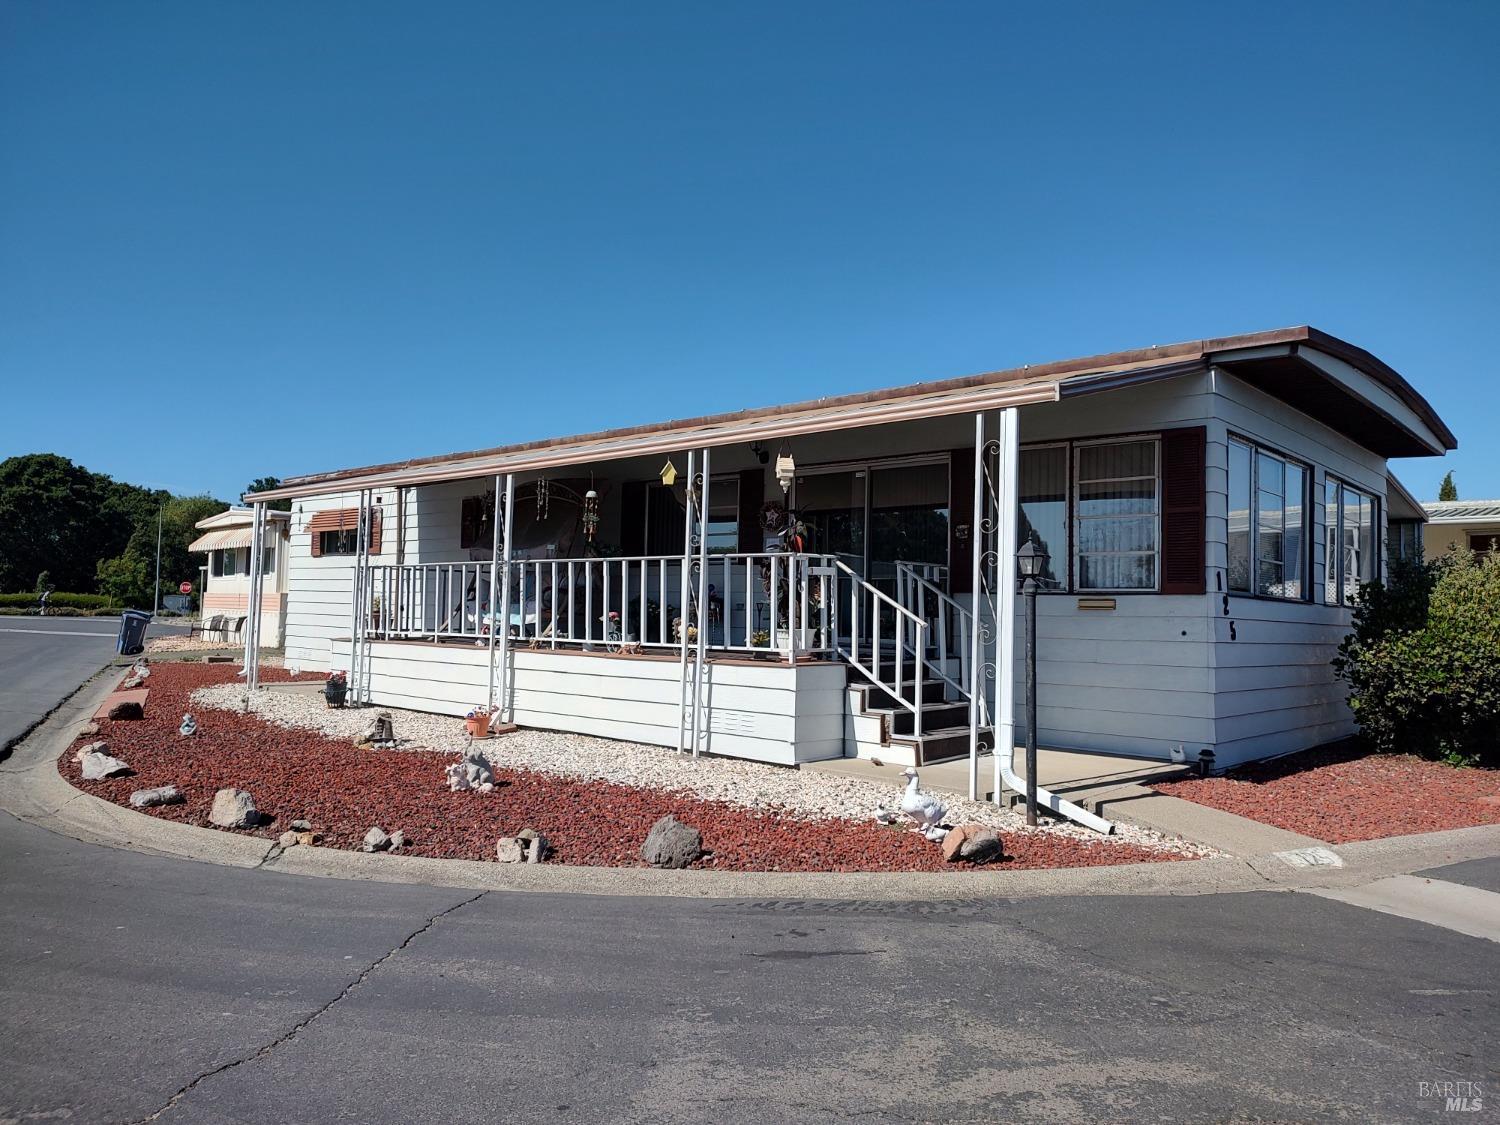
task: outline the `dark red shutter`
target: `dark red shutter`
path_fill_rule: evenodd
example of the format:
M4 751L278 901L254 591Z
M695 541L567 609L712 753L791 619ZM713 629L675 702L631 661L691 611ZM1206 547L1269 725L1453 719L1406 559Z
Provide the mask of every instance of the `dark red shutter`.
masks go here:
M312 516L307 526L311 536L311 557L322 557L321 532L353 530L358 526L359 508L320 510ZM379 509L372 509L369 551L373 555L379 554L381 547L381 513Z
M1161 435L1162 469L1162 501L1161 592L1165 594L1203 594L1206 590L1206 432L1203 426L1164 431Z
M621 554L626 557L637 557L645 555L645 534L647 481L627 481L622 484L620 489L621 525L619 540Z
M764 501L765 473L763 468L757 467L741 471L739 475L738 522L738 550L742 553L759 553L765 544L759 522L759 513Z
M972 591L972 534L974 465L975 453L972 447L950 450L949 473L950 506L949 511L949 579L948 589L950 593ZM960 528L965 529L965 534L959 535Z

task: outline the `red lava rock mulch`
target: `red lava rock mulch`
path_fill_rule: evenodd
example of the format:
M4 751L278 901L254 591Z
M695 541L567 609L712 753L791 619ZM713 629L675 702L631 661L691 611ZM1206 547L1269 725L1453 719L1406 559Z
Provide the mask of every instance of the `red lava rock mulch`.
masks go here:
M59 772L78 788L124 806L135 789L174 784L185 794L186 803L140 811L205 828L215 790L233 786L250 791L261 814L275 818L252 833L274 839L296 819L308 819L329 847L358 849L369 826L405 833L405 855L494 860L496 839L530 826L547 836L550 862L599 866L644 866L638 851L654 821L669 813L700 829L712 857L698 864L726 870L836 871L936 870L952 868L936 846L908 831L834 820L809 821L676 793L567 779L528 771L496 769L497 788L489 794L449 791L443 769L456 756L432 752L366 750L310 732L276 727L252 716L219 711L198 711L199 734L183 739L177 730L193 689L235 679L232 665L153 664L151 705L142 721L102 723L100 736L136 773L98 782L82 782L73 747L59 760ZM1019 869L1106 865L1187 858L1116 841L1092 841L1046 834L1005 836L1006 867ZM291 679L283 670L263 669L264 682Z
M1267 762L1235 768L1220 778L1157 782L1153 787L1158 791L1335 844L1496 823L1500 823L1500 771L1454 767L1408 755L1379 755L1348 745L1316 749Z

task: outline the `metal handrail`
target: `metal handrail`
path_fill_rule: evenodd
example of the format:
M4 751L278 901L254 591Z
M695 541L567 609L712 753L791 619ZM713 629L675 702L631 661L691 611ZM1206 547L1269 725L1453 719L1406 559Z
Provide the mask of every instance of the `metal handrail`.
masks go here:
M915 566L931 567L937 564L914 564L898 562L896 566L898 577L898 588L915 588L931 594L940 605L952 612L957 623L958 638L957 653L961 664L957 680L948 673L948 660L953 648L949 642L948 617L941 613L936 618L938 625L937 633L938 655L932 669L938 678L955 690L961 699L968 700L971 694L968 667L970 656L969 631L973 628L972 613L953 597L929 580L916 572ZM925 647L918 655L927 660ZM926 615L918 614L926 622Z
M919 656L914 660L913 699L906 700L905 654L907 649L906 635L909 629L914 635L914 648L917 653L925 652L928 623L920 616L864 579L839 559L833 557L832 566L848 578L850 585L850 602L849 641L847 649L840 649L840 655L866 679L896 700L899 705L912 713L914 736L920 738L922 734L922 711L925 659ZM880 674L882 651L881 623L879 607L882 603L894 612L897 635L894 639L893 682L887 682ZM866 666L860 656L863 611L865 596L876 607L869 620L869 635L872 667Z

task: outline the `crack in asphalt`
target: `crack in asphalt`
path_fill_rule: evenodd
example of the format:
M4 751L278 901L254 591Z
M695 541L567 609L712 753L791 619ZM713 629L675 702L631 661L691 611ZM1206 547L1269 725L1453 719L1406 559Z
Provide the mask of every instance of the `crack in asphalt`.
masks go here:
M299 1021L284 1033L251 1053L205 1071L181 1087L158 1109L144 1117L135 1119L128 1125L141 1125L158 1120L173 1109L190 1093L208 1079L264 1057L291 1040L346 998L388 960L407 948L414 940L429 930L439 921L484 897L489 891L482 891L431 916L397 945L362 970L359 975L330 1000Z

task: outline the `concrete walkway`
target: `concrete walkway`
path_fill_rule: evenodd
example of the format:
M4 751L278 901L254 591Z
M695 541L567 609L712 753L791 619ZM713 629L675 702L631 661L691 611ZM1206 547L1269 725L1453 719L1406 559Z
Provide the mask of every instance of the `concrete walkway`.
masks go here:
M1208 846L1231 855L1251 856L1322 845L1321 841L1158 792L1148 786L1153 781L1193 775L1193 767L1120 756L1041 748L1038 752L1038 783L1053 793L1102 816ZM858 778L899 786L904 767L854 757L805 764L804 770ZM921 786L936 792L969 795L969 763L966 758L922 767L919 772ZM979 760L980 798L989 800L994 790L994 758L986 753ZM1013 805L1021 802L1022 795L1005 789L1001 800ZM1024 777L1024 754L1018 748L1015 770Z

